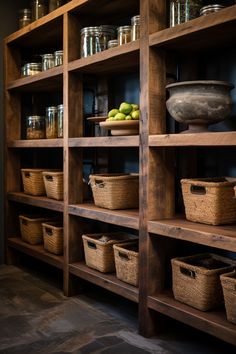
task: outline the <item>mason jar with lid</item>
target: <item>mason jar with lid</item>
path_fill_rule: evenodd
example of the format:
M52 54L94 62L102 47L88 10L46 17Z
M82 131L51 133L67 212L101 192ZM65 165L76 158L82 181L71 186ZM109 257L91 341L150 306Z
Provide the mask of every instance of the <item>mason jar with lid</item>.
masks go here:
M59 66L63 64L63 50L57 50L59 51L55 51L54 54L55 62L55 66Z
M200 16L200 9L202 6L202 1L200 0L174 0L170 1L170 27L172 27L181 23L183 23Z
M64 109L63 104L61 104L57 106L57 121L58 133L57 137L59 138L63 138L63 115Z
M26 138L29 139L44 139L45 137L45 116L33 115L31 116L27 116L26 119Z
M55 66L55 59L54 54L43 54L42 57L42 71L48 70L49 69Z
M99 26L100 33L99 37L100 47L101 51L106 50L108 47L108 42L113 39L115 38L116 34L116 27L111 25L103 25Z
M112 39L114 40L109 40L108 43L108 48L112 48L118 46L118 40L116 39Z
M22 67L21 72L22 76L30 76L40 73L42 70L42 64L40 63L27 63Z
M211 13L220 11L222 9L226 7L224 5L216 4L211 4L213 5L208 5L201 8L200 11L200 15L203 16Z
M118 45L122 45L127 43L131 41L131 36L132 26L119 26L117 32L118 30Z
M47 2L44 0L32 0L31 3L32 19L33 21L38 19L44 16L48 13Z
M19 28L22 28L26 26L31 23L31 9L26 8L24 9L19 10Z
M55 106L51 106L46 108L46 138L48 139L52 139L57 138L58 133L57 128L57 107Z
M97 25L93 27L86 27L81 29L81 57L87 57L91 55L95 54L101 51L100 40L100 29Z
M131 22L132 28L131 37L132 41L134 41L140 38L140 15L136 15L131 18Z

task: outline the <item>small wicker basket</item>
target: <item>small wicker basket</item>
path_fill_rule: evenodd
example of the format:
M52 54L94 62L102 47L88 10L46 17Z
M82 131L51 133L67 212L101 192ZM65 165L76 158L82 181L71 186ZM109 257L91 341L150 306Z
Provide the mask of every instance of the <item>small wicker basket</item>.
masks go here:
M115 271L115 266L113 246L114 244L121 243L125 241L133 240L132 236L126 233L119 232L115 233L105 233L82 235L84 247L86 265L90 267L104 273L113 272Z
M199 254L199 255L177 258L171 260L172 265L173 285L173 291L175 299L200 310L205 311L212 309L222 304L223 300L223 295L220 280L220 275L233 270L234 262L227 258L212 254Z
M235 324L236 324L236 270L232 271L234 272L224 274L220 276L220 278L223 290L225 305L226 310L227 320Z
M89 177L93 195L94 201L96 206L109 209L122 209L137 208L139 203L139 176L136 174L100 174L96 175L90 175Z
M44 249L51 253L58 255L64 254L63 253L63 228L61 223L59 222L48 222L42 224L43 230Z
M23 188L25 193L28 194L32 195L37 196L45 195L46 193L43 178L42 172L46 170L40 169L21 169L21 173L23 182Z
M45 171L47 172L43 172L43 178L45 186L46 192L47 197L50 198L58 200L63 200L63 172L59 171L60 172L55 172Z
M138 242L128 242L130 243L125 243L117 244L113 245L114 250L115 262L116 274L117 278L125 282L135 286L138 286L139 273L138 270L138 262L139 258L138 249Z
M51 220L51 218L44 217L40 216L27 216L19 215L21 236L22 240L32 245L43 243L43 234L42 223Z
M236 179L223 177L224 178L186 179L181 180L183 197L185 208L186 218L191 221L215 225L235 223L236 221L236 200L234 197L234 187L236 184Z

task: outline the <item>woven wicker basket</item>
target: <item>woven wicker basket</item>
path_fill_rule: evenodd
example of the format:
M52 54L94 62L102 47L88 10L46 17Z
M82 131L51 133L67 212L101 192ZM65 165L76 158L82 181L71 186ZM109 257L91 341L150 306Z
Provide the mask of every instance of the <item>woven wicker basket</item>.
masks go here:
M137 208L139 200L139 178L137 174L103 174L97 175L90 175L90 184L92 189L95 205L101 207L109 209L120 209Z
M50 198L58 200L63 200L63 172L55 172L45 171L47 172L43 172L43 178L45 186L47 197Z
M51 253L58 255L63 254L63 228L60 222L48 222L42 224L43 230L44 249Z
M236 324L236 270L232 271L234 272L224 274L220 276L220 278L223 290L225 304L227 319L231 322L235 324Z
M212 254L202 254L198 255L172 259L173 291L175 299L200 310L205 311L212 309L220 305L223 301L223 295L220 280L220 275L233 270L233 261L227 258Z
M85 255L85 259L87 266L91 267L104 273L113 272L115 271L115 266L113 246L114 244L119 243L133 239L130 234L124 233L119 232L117 233L105 233L82 235L84 247ZM100 239L105 237L105 238L109 237L109 241L105 242Z
M236 200L234 197L234 187L236 184L236 179L228 178L221 178L190 179L181 179L183 198L185 207L186 217L189 221L200 222L213 225L228 224L236 222Z
M36 196L45 195L46 193L43 178L42 172L46 170L40 169L21 169L21 173L23 182L23 188L25 193L28 194Z
M130 243L125 243L117 244L113 245L114 250L115 262L116 274L117 278L125 282L135 286L138 286L139 273L138 270L138 262L139 258L138 249L138 242L128 242Z
M39 244L43 242L43 234L42 223L51 220L50 218L39 216L27 216L19 215L21 236L22 240L32 245Z

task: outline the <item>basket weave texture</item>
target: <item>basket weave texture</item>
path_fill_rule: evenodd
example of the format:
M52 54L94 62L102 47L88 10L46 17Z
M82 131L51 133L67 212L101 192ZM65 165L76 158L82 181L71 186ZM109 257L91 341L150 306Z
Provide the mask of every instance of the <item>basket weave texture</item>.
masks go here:
M115 262L116 274L117 278L125 282L135 286L138 286L139 273L138 270L138 262L139 258L138 249L138 242L128 242L130 243L125 243L117 244L113 245L114 250Z
M89 177L93 195L95 205L103 208L112 209L122 209L137 208L139 201L139 178L137 174L118 174L120 175L112 174L99 174L97 175L90 175Z
M46 170L40 169L21 169L21 173L23 182L23 188L25 193L28 194L36 196L45 195L46 193L43 178L42 172Z
M42 223L50 220L50 218L45 217L27 216L19 215L21 236L22 240L32 245L43 243L43 234Z
M50 198L58 200L63 200L63 172L55 172L45 171L47 172L43 172L43 178L45 186L47 197Z
M120 232L115 233L105 233L82 235L84 247L86 265L101 272L105 273L114 272L115 270L115 266L113 246L114 244L121 243L125 241L133 240L129 234ZM110 240L106 242L99 240L104 237L107 238L107 236Z
M205 311L212 309L220 305L223 301L223 294L220 279L220 275L233 270L234 262L227 258L212 254L199 254L199 255L177 258L171 260L172 265L173 285L173 291L175 299L200 310Z
M42 223L43 231L44 249L51 253L58 255L63 254L63 228L60 223L56 222L50 222L46 223Z
M236 222L236 200L234 197L234 187L236 184L236 179L223 177L221 178L188 179L181 180L183 197L185 208L186 218L191 221L215 225L228 224Z
M236 270L233 270L235 271L225 274L221 275L220 278L223 290L225 304L227 319L231 322L235 324L236 324Z

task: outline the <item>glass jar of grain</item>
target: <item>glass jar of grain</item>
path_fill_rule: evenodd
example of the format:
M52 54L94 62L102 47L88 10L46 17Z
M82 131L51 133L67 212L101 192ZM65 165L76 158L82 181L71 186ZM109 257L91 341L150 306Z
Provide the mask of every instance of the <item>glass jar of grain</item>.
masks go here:
M57 120L58 134L58 138L63 138L63 113L64 111L63 104L61 104L57 106Z
M48 70L49 69L55 66L55 59L54 54L43 54L42 57L42 71Z
M119 26L117 32L118 30L118 45L122 45L127 43L131 41L131 36L132 26Z
M200 16L200 9L202 6L202 1L200 0L173 0L175 1L170 1L170 27L172 27L178 25L178 24L186 22Z
M27 116L26 119L26 138L29 139L44 139L45 137L45 116L33 115L31 116Z
M46 108L46 138L49 139L53 139L57 138L58 134L57 125L57 107L55 106L51 106Z
M131 19L132 31L131 33L132 41L134 41L140 38L140 15L136 15L138 16L133 16Z

